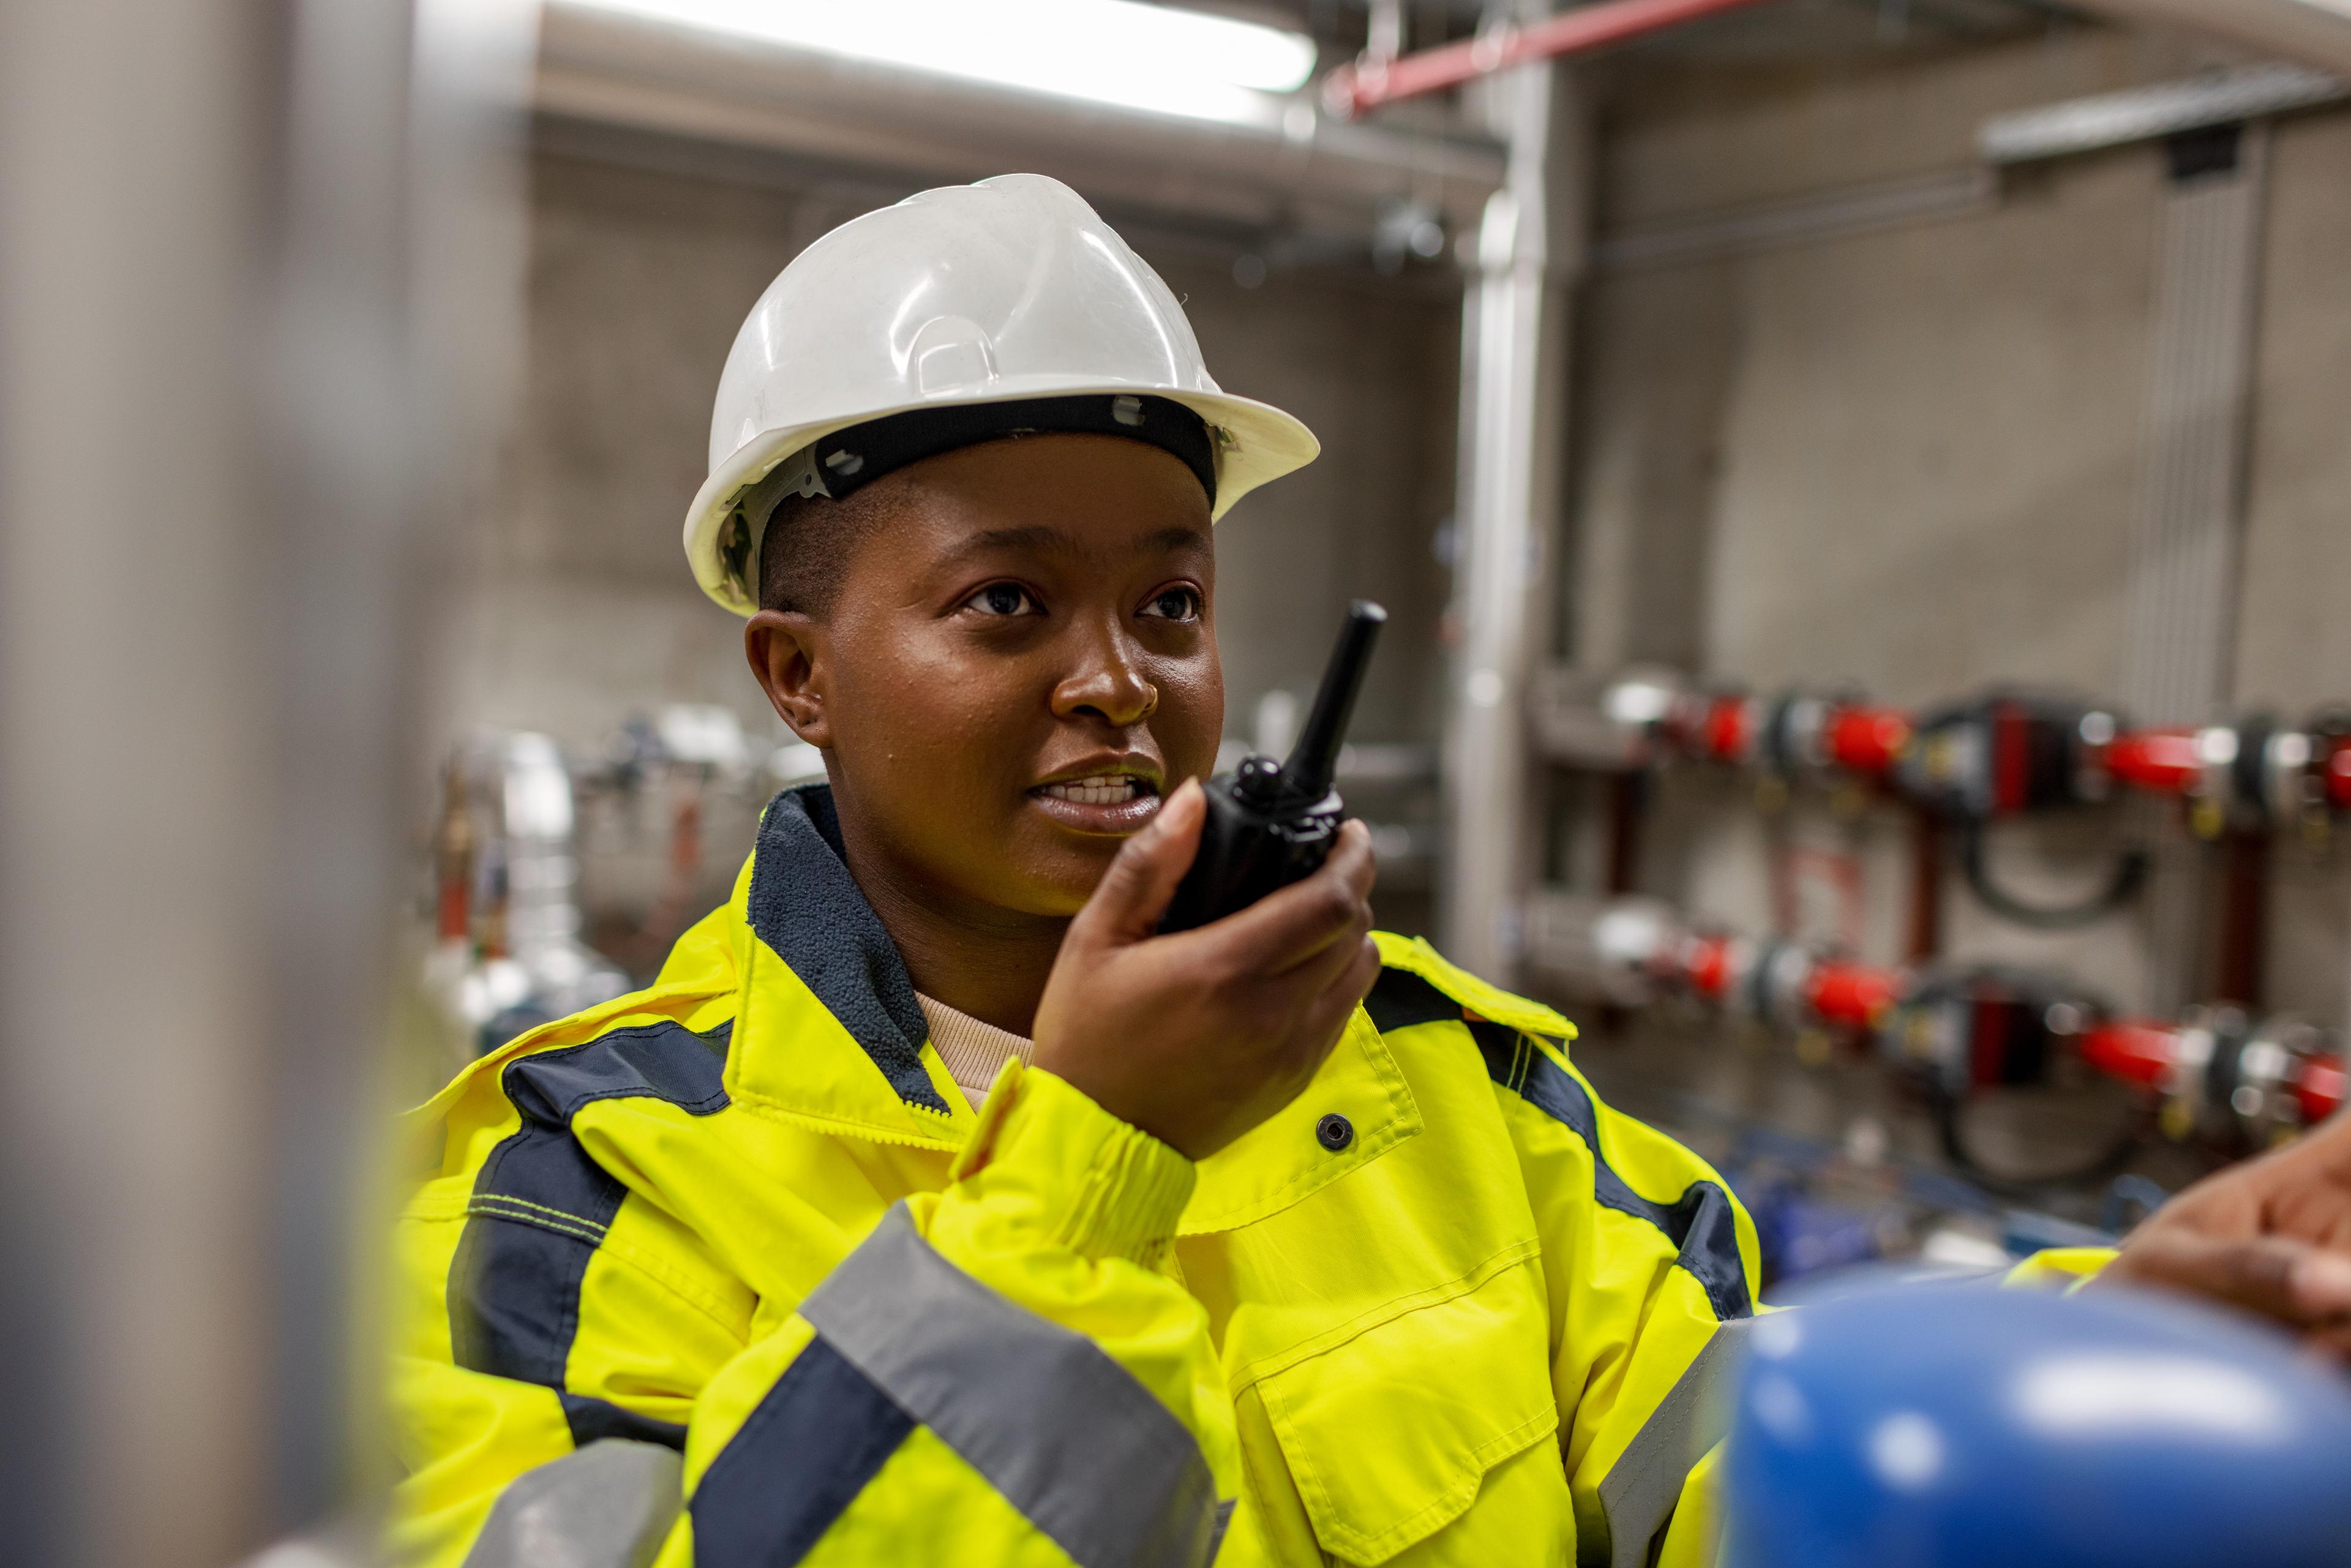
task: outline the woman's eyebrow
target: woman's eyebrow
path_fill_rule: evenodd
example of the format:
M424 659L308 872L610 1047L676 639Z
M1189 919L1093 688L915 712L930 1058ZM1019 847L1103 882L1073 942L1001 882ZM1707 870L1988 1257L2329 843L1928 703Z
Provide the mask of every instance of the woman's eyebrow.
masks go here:
M1143 549L1159 553L1207 549L1209 540L1206 530L1177 524L1156 530L1142 541Z
M1030 525L981 530L967 536L950 552L956 558L998 549L1047 549L1068 553L1075 549L1075 542L1061 530L1046 525Z
M953 561L997 550L1037 550L1066 555L1095 553L1089 543L1064 530L1049 525L1029 525L978 530L966 537L948 554ZM1174 525L1153 531L1137 542L1136 553L1163 554L1207 549L1209 538L1204 530L1188 526Z

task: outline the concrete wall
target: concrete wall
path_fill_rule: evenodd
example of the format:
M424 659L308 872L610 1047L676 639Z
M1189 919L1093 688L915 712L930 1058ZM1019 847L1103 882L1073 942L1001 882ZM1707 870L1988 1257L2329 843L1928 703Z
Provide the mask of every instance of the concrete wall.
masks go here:
M674 701L727 706L763 746L785 737L743 664L738 622L704 600L685 571L678 540L682 513L704 476L708 413L720 366L748 304L800 247L839 223L906 193L890 185L791 178L756 185L625 167L543 152L534 157L527 388L501 479L451 568L443 703L457 734L479 726L540 728L583 755L603 748L627 717ZM1308 696L1348 598L1380 598L1395 615L1355 723L1362 739L1436 742L1437 625L1449 587L1431 544L1451 505L1458 310L1455 287L1432 272L1392 279L1341 269L1275 273L1254 289L1237 283L1231 256L1165 239L1137 241L1185 303L1213 371L1228 390L1272 402L1303 417L1325 443L1319 464L1241 502L1219 527L1218 617L1228 684L1228 734L1248 736L1259 696L1277 685ZM660 812L633 826L590 823L589 894L643 903L658 874ZM748 841L752 794L713 803L705 902L715 900ZM1426 916L1417 899L1395 899L1383 914L1416 928Z
M2110 694L2122 668L2125 548L2138 455L2164 162L2144 146L2064 162L2012 178L1980 214L1593 278L1586 291L1563 653L1592 670L1649 659L1754 688L1853 686L1903 704L1956 697L2005 681ZM1970 166L1975 129L1988 113L2184 75L2210 57L2179 40L2088 29L2019 46L1852 73L1656 73L1618 81L1601 136L1601 232ZM2283 121L2273 145L2237 673L2237 696L2299 719L2325 700L2351 700L2351 627L2333 609L2351 579L2351 444L2341 438L2351 392L2351 296L2342 287L2351 225L2351 116L2336 111ZM1771 839L1854 856L1864 868L1860 946L1881 959L1899 956L1907 882L1902 820L1804 797L1774 822L1723 780L1669 778L1650 824L1644 880L1652 890L1752 930L1768 925ZM2351 856L2277 852L2267 1001L2341 1022L2351 950ZM1954 882L1944 901L1947 951L1964 959L2007 957L2073 970L2126 1006L2146 1005L2156 946L2137 915L2055 937L1998 923ZM2117 843L2114 820L2001 832L1998 857L2024 890L2084 889L2101 874ZM1830 935L1846 915L1830 888L1800 888L1813 934ZM1588 821L1567 870L1588 883L1596 873Z

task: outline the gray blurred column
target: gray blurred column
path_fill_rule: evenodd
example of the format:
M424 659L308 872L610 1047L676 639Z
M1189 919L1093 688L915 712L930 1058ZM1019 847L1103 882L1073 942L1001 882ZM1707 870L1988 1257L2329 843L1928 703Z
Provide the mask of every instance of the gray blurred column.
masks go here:
M376 1132L392 923L404 891L423 546L471 459L447 434L474 428L489 376L463 368L500 349L497 225L466 216L495 204L496 181L465 177L495 144L480 68L443 89L449 54L420 50L405 0L16 0L0 17L0 1375L11 1406L0 1469L0 1561L58 1566L220 1564L363 1493L367 1361L356 1352L352 1263L371 1228L352 1224L383 1146ZM528 55L507 51L508 93Z
M1521 904L1541 873L1526 710L1531 674L1547 653L1548 586L1561 511L1566 438L1567 350L1571 287L1583 253L1586 206L1583 132L1569 67L1543 64L1502 72L1475 89L1509 152L1506 185L1488 201L1465 298L1454 619L1461 639L1448 689L1445 750L1447 833L1440 904L1440 941L1454 960L1504 985L1512 982L1523 953ZM1538 4L1518 8L1523 20L1549 12Z

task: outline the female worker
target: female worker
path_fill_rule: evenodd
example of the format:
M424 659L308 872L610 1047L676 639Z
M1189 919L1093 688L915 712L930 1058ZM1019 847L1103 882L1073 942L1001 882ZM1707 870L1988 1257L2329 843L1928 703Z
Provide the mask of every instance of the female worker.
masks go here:
M1756 1304L1753 1228L1712 1170L1675 1143L1604 1107L1567 1059L1567 1020L1454 968L1425 944L1368 930L1373 855L1357 823L1315 874L1199 930L1154 934L1193 852L1222 719L1211 524L1244 493L1312 459L1317 444L1294 419L1217 389L1174 297L1081 199L1050 179L1013 176L919 195L837 229L792 263L751 311L720 381L707 482L687 518L686 550L705 591L747 620L749 666L790 729L824 753L829 782L771 801L731 900L682 938L653 988L525 1036L465 1071L422 1112L444 1155L404 1215L397 1414L408 1466L394 1539L410 1559L449 1564L1129 1563L1693 1563L1708 1554L1709 1385ZM2289 1317L2351 1307L2299 1249L2236 1221L2153 1228L2145 1271L2231 1281L2270 1268L2264 1305Z

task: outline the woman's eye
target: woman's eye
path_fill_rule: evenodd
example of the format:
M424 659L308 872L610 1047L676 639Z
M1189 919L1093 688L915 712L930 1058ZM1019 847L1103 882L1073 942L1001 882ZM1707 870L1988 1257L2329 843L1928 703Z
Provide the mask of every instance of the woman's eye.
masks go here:
M1028 591L1015 583L1001 582L990 584L980 590L967 601L967 606L992 615L1011 616L1037 613L1040 608Z
M1199 594L1194 589L1178 587L1164 590L1144 606L1142 614L1187 622L1197 618L1200 607Z

